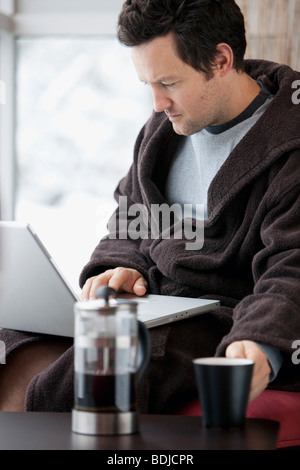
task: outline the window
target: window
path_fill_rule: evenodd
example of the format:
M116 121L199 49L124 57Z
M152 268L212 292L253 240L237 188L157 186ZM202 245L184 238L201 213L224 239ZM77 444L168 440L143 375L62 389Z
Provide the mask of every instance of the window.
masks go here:
M5 21L1 24L0 33L0 112L0 210L1 218L5 219L9 219L13 216L14 198L14 144L14 52L14 39L9 29L11 25L7 21L5 16ZM8 26L7 30L1 28Z
M20 37L16 39L16 150L17 172L16 219L31 224L74 288L78 289L78 277L83 266L88 260L94 248L106 231L106 223L115 207L113 192L118 182L127 172L132 160L134 143L138 132L150 115L152 108L152 99L139 81L131 61L129 49L122 46L112 37L59 37Z
M10 15L13 11L13 5L11 0L0 0L0 13L2 13L6 15Z

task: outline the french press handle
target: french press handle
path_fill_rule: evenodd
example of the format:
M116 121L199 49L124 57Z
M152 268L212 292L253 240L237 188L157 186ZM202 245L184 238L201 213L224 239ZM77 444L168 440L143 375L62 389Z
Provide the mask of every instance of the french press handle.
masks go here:
M138 381L140 381L144 375L149 365L151 357L151 339L147 327L141 321L137 320L138 328L138 352L137 361L138 377ZM114 289L107 286L108 285L103 285L98 288L96 292L96 298L103 298L108 305L110 297L115 298L119 295Z
M138 382L142 379L149 365L151 357L151 341L150 337L149 332L145 324L138 320L138 355L137 359L138 375Z

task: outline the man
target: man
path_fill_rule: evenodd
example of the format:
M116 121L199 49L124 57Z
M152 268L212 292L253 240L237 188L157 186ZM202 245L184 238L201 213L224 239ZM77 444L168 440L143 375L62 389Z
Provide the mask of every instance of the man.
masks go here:
M97 288L104 283L118 290L144 296L145 292L221 299L221 307L219 311L152 330L152 359L149 370L140 385L139 405L142 412L168 412L179 399L187 400L196 395L191 361L196 356L221 355L252 358L255 362L250 399L257 397L267 386L296 390L300 390L300 372L291 362L292 344L300 335L300 223L299 202L300 160L299 109L292 101L292 85L300 76L287 66L261 61L243 61L246 45L243 15L233 0L149 0L126 0L119 18L119 40L132 49L132 59L140 80L151 88L154 101L154 113L141 131L136 142L133 164L127 176L120 182L115 195L120 205L109 226L112 231L101 241L81 274L82 298L86 300L95 297ZM120 209L124 197L129 208L136 204L148 208L153 204L205 205L204 242L202 248L187 251L185 237L176 237L176 230L186 222L175 218L171 223L170 237L164 237L162 230L157 237L151 237L150 222L148 232L138 237L130 235L130 217ZM33 370L27 370L22 390L26 397L26 409L68 409L72 402L72 349L63 343L58 347L55 340L46 346L53 353L48 360L49 368L43 363ZM22 335L11 342L12 358L16 363L8 369L13 377L14 367L25 366L17 346L23 341L30 356L30 348L46 347L41 338L26 338ZM188 220L192 227L197 228L197 211ZM9 332L3 335L9 342Z

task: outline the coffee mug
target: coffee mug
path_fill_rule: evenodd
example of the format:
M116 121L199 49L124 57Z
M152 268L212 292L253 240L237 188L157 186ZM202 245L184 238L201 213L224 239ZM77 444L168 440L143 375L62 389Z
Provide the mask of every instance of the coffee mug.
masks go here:
M252 360L241 358L212 357L208 358L198 358L193 361L196 382L202 413L203 424L207 427L219 427L224 429L234 427L242 427L244 424L247 406L249 398L250 387L254 363Z

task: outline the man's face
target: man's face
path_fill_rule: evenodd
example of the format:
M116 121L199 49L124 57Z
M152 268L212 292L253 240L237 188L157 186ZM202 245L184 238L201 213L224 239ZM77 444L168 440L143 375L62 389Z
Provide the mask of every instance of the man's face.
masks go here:
M212 76L209 80L203 72L199 72L181 60L176 52L173 34L171 33L165 36L157 38L147 43L132 48L132 59L140 80L150 86L153 96L155 112L160 112L164 111L172 123L175 133L182 135L191 135L210 125L221 124L224 120L221 103L222 94L220 81L217 73L213 71Z

